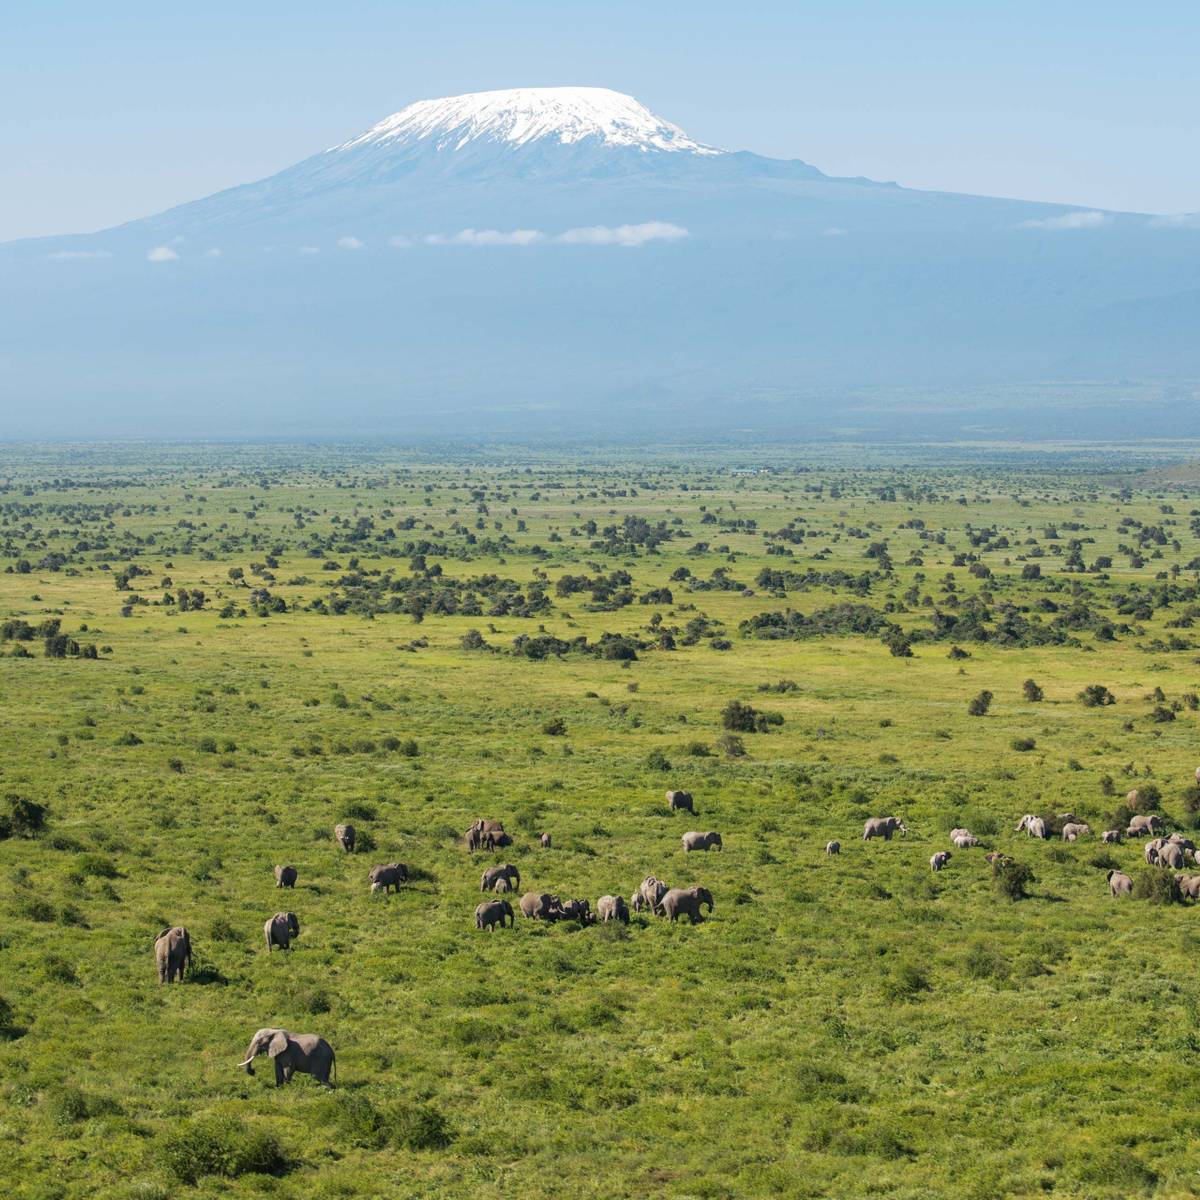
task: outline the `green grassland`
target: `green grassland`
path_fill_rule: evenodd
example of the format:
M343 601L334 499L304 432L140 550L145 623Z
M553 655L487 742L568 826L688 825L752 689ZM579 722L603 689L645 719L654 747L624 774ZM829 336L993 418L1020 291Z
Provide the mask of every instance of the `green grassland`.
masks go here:
M45 829L0 839L0 1181L12 1197L308 1196L551 1197L1187 1197L1199 1192L1200 914L1183 904L1108 898L1109 866L1147 877L1139 842L1101 846L1130 788L1159 789L1156 809L1185 830L1199 823L1196 692L1200 692L1200 486L1132 472L1117 450L1098 458L974 454L891 467L871 456L789 453L497 458L321 448L7 448L0 463L0 794L45 806ZM520 867L523 890L629 896L646 874L711 888L716 912L697 927L636 915L628 928L524 921L488 935L473 928L482 868L507 860ZM338 1090L329 1094L303 1075L281 1091L236 1069L253 1030L274 1025L325 1035L338 1052ZM152 940L173 923L189 927L198 961L183 986L156 984ZM1021 814L1073 811L1094 834L1070 846L1014 833ZM477 816L503 819L516 845L495 855L467 853L461 834ZM1002 895L983 856L1002 849L1035 873L1026 900ZM290 954L263 951L262 922L282 907L297 912L303 933ZM398 859L414 870L398 897L369 894L368 867ZM727 732L721 714L732 699L783 719L762 732ZM984 840L934 876L927 861L962 824ZM864 819L896 812L909 824L906 840L862 842ZM683 855L686 829L721 831L724 853ZM368 847L343 855L331 829L350 819ZM699 815L668 813L666 788L690 789ZM1090 684L1108 687L1116 703L1088 708L1077 697ZM295 892L274 890L273 864L299 867ZM790 611L801 616L775 630L756 616ZM994 697L985 716L967 714L983 690Z

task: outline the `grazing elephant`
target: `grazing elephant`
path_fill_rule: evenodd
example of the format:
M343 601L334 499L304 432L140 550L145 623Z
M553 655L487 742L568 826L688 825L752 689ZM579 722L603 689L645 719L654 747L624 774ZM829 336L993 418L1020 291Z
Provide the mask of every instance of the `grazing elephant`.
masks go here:
M1081 836L1090 834L1090 827L1085 823L1068 823L1063 825L1062 830L1062 840L1065 842L1074 842Z
M965 828L955 828L950 831L949 836L952 841L957 837L962 836L972 836L970 830Z
M275 865L274 870L277 888L294 888L297 878L297 869L293 866Z
M373 866L370 871L368 877L370 884L370 889L373 893L381 890L386 893L393 888L398 895L400 889L400 885L408 880L408 871L406 865L401 863L392 863Z
M1132 895L1133 881L1130 876L1118 870L1109 870L1106 877L1108 881L1111 896L1115 898L1122 895Z
M632 911L636 913L640 913L647 910L651 907L647 902L640 890L634 892L630 898L629 906Z
M1017 826L1017 832L1024 830L1030 838L1046 839L1047 831L1045 820L1033 814L1025 814Z
M552 845L552 839L550 833L544 831L540 836L540 844L543 849L550 849Z
M1101 837L1102 844L1119 844L1124 836L1120 830L1107 830L1102 832Z
M518 904L524 917L532 919L555 919L560 909L558 897L545 893L525 893Z
M555 915L555 919L564 920L576 920L586 924L592 920L589 901L585 899L573 899L559 905Z
M1196 847L1194 842L1184 834L1179 832L1169 834L1166 840L1170 843L1177 844L1185 851L1190 850L1195 851Z
M356 839L356 830L352 824L340 824L335 827L334 833L335 839L345 852L350 853L354 851Z
M465 842L469 851L474 852L483 848L483 836L480 830L475 826L473 826L466 831L465 838Z
M714 847L718 850L722 850L722 839L720 833L712 831L702 833L693 831L682 835L682 843L685 852L698 851L706 851Z
M826 844L825 851L826 855L840 855L840 842L836 840L832 840Z
M930 866L932 871L939 872L950 860L952 856L950 851L941 851L934 854L930 860Z
M1159 860L1159 852L1163 846L1167 844L1165 839L1161 838L1157 838L1147 843L1144 848L1144 858L1148 865L1157 865Z
M666 802L669 809L673 811L687 811L695 815L692 793L680 790L671 790L666 792Z
M618 895L606 895L599 898L596 911L599 922L606 923L612 920L618 920L628 925L630 919L630 914L624 898Z
M186 968L190 968L192 964L192 950L190 936L185 927L172 927L161 932L156 939L154 946L157 968L158 982L182 982Z
M1162 826L1162 818L1156 814L1139 814L1131 817L1126 831L1127 835L1131 837L1157 834Z
M491 832L504 832L504 827L503 822L490 819L477 819L471 827L484 835Z
M952 841L957 849L964 849L978 846L981 844L978 838L967 832L961 832L956 836L952 837Z
M289 950L291 938L300 936L300 927L296 915L292 912L282 912L276 914L265 923L264 930L266 946L268 953L276 946L283 950Z
M501 877L496 879L492 890L498 894L505 894L510 893L513 889L506 877Z
M491 830L484 833L484 845L490 851L507 847L513 844L513 838L502 830L498 831Z
M491 867L484 871L481 878L480 892L494 891L497 880L503 878L511 884L514 889L520 886L520 875L518 869L513 864L503 864L505 865Z
M650 911L657 910L663 897L668 889L667 885L656 877L648 876L643 881L639 890L642 897Z
M296 1034L280 1029L261 1029L255 1033L250 1042L245 1059L239 1066L245 1067L247 1074L254 1075L253 1060L265 1050L274 1062L276 1088L290 1081L294 1072L307 1073L327 1088L332 1088L331 1073L336 1077L335 1052L326 1040L314 1034Z
M703 919L701 915L701 905L707 905L709 913L713 912L713 903L711 893L705 887L692 887L685 889L671 889L663 895L660 906L663 914L674 922L682 912L688 915L692 924L698 923Z
M1186 861L1183 849L1175 843L1167 842L1158 851L1158 856L1156 865L1174 870L1179 870L1184 866Z
M498 923L504 929L506 916L511 927L515 922L513 909L507 900L496 900L479 904L475 911L476 926L479 931L486 928L491 932Z
M1200 875L1182 875L1174 877L1181 898L1186 897L1195 901L1200 899Z
M869 840L880 836L887 841L891 840L895 832L900 831L904 836L908 832L906 827L897 816L872 818L867 820L864 827L863 840Z

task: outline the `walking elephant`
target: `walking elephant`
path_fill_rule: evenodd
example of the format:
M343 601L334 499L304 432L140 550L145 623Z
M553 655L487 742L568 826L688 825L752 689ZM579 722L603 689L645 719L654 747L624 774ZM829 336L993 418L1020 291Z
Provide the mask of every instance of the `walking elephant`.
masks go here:
M668 808L673 811L686 811L695 815L694 802L690 792L679 790L668 790L665 795Z
M350 853L354 851L356 840L356 830L352 824L340 824L335 827L334 834L335 840L345 852Z
M161 932L156 939L154 946L157 967L158 983L182 982L185 970L192 966L192 949L189 932L185 927L172 927Z
M1124 895L1131 895L1133 890L1133 880L1129 875L1117 870L1108 870L1107 877L1111 896L1115 898Z
M505 917L511 927L515 922L513 909L507 900L495 900L479 904L475 911L476 928L480 930L487 929L492 932L497 924L503 929L505 925Z
M275 865L274 872L277 888L294 888L297 880L297 870L294 866L282 865Z
M1017 827L1017 832L1024 830L1030 838L1046 839L1047 833L1046 820L1033 814L1026 814L1021 819Z
M1161 817L1156 814L1138 814L1131 816L1126 833L1130 838L1149 835L1153 836L1159 832L1163 823Z
M698 851L705 851L714 848L720 851L723 847L721 834L715 831L703 832L692 831L682 835L682 844L685 852Z
M881 837L888 842L898 830L904 836L908 831L903 822L896 816L871 818L867 820L864 827L863 840L870 840L877 837Z
M836 840L832 840L826 844L825 851L825 855L839 855L841 847L840 842Z
M266 922L264 928L265 943L268 954L276 945L282 950L289 950L291 939L300 935L300 927L296 915L292 912L277 913Z
M629 924L630 916L628 907L623 897L616 895L606 895L599 898L596 908L597 916L601 923L606 923L612 920L618 920L625 924Z
M713 910L713 902L711 894L707 888L697 886L685 889L670 889L663 895L660 905L662 913L674 923L681 913L688 915L692 924L698 923L703 919L701 915L701 906L706 905L710 914Z
M647 908L651 911L656 911L659 907L662 899L669 887L655 876L648 876L643 881L639 889L640 894Z
M930 859L930 867L933 872L940 872L943 868L950 860L952 856L950 851L941 851L935 853Z
M1194 901L1200 900L1200 875L1179 875L1174 878L1181 898L1189 898Z
M400 885L408 880L408 871L406 865L401 863L392 863L373 866L368 875L371 893L382 890L385 894L391 889L398 894L400 890Z
M550 849L552 846L552 839L551 834L547 832L543 832L540 836L539 842L541 847L544 849Z
M1063 825L1061 834L1063 842L1074 842L1083 835L1090 835L1090 828L1086 823L1078 822L1070 822Z
M335 1052L326 1040L314 1034L294 1034L284 1029L260 1029L252 1037L244 1061L240 1064L250 1076L254 1074L253 1061L260 1053L267 1052L273 1061L275 1069L275 1086L280 1087L291 1079L294 1072L308 1073L325 1087L332 1088L331 1073L336 1077Z

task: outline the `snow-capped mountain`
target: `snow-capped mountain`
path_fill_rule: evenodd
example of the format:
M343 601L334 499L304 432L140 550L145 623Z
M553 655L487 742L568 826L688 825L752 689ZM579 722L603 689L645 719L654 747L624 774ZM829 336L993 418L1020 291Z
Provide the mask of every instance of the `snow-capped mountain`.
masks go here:
M557 87L483 92L416 103L275 175L92 235L31 240L0 246L0 405L28 415L27 430L77 430L80 418L116 432L107 414L123 414L124 431L243 432L439 429L460 432L535 411L553 423L629 432L648 423L753 425L763 414L803 432L858 424L827 397L859 388L991 387L1020 380L1200 377L1200 223L1037 203L915 191L862 179L832 178L800 160L779 160L707 145L622 93L599 88Z

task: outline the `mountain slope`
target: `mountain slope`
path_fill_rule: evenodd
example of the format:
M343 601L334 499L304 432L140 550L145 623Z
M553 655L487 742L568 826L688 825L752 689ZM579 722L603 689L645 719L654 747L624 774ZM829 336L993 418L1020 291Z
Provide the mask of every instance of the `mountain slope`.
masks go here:
M94 235L20 242L0 247L0 394L27 432L161 429L187 433L366 430L604 429L627 432L772 423L805 432L846 426L835 397L883 387L978 388L1027 380L1200 377L1194 282L1200 262L1200 229L1193 224L1017 201L921 192L859 179L831 179L812 166L707 146L620 93L588 87L481 93L413 104L365 132L268 178Z

